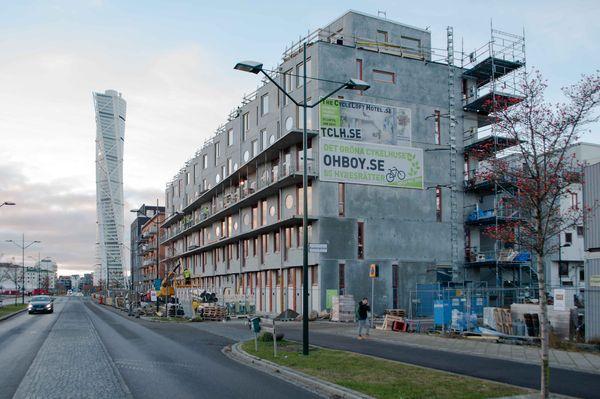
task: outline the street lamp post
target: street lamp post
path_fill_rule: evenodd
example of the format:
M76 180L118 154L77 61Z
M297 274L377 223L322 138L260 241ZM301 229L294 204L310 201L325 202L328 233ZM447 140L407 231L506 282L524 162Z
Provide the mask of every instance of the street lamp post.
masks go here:
M41 241L36 240L31 242L26 245L25 242L24 234L22 234L22 243L20 244L12 240L6 240L6 242L11 242L22 250L22 284L21 288L22 298L22 304L24 304L25 288L25 249L36 243L41 243ZM15 285L17 284L17 280L15 277ZM17 300L15 296L15 305Z
M13 202L4 202L0 204L0 208L1 207L6 205L7 206L13 206L17 204Z
M358 90L363 91L367 90L371 85L359 79L350 79L344 83L339 82L341 85L312 104L307 104L307 73L306 69L307 53L307 45L305 41L303 45L303 71L302 75L303 83L303 100L300 104L263 69L263 64L253 61L248 61L240 62L235 65L234 69L255 74L261 72L287 97L297 106L303 108L303 174L302 176L303 186L303 263L302 267L303 273L303 308L302 312L303 328L303 355L309 355L309 332L308 317L309 309L308 302L309 298L308 283L308 218L307 189L308 185L307 164L307 112L308 108L312 109L331 96L343 89ZM316 78L310 78L314 80L323 80ZM322 79L330 83L332 81Z

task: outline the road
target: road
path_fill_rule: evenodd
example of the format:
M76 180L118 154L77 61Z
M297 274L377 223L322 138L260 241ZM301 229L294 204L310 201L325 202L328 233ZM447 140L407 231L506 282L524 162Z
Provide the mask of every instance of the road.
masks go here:
M124 313L94 304L86 298L71 297L56 299L54 314L42 315L21 314L0 323L0 398L145 398L149 397L174 398L261 398L269 397L312 398L312 394L286 382L230 360L221 353L221 349L234 341L229 338L200 330L190 324L160 323L128 318Z

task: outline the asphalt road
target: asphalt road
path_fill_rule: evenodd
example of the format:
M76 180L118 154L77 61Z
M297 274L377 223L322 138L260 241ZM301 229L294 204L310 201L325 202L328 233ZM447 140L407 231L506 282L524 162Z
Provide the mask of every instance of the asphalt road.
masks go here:
M441 351L397 344L388 344L366 340L359 340L346 336L323 333L313 331L310 335L310 344L335 349L345 350L407 363L456 373L535 389L539 389L540 367L535 365L499 359ZM551 368L551 379L550 390L554 393L581 398L600 398L600 376L596 374L580 372L556 368ZM286 338L300 341L302 337L298 324L280 330L285 333Z
M0 398L109 398L132 397L139 398L156 397L172 399L177 398L313 398L312 394L286 382L230 360L220 352L223 347L233 342L231 339L204 331L185 324L158 323L128 318L124 313L94 304L83 297L57 298L54 314L42 315L21 314L0 323Z

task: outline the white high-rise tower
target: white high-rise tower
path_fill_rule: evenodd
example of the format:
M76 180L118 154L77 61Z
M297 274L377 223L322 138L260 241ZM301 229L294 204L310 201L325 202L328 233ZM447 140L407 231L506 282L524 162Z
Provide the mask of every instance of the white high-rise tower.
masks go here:
M119 92L112 90L107 90L103 93L93 93L97 131L96 136L96 167L98 256L99 260L94 278L94 283L113 288L124 287L124 271L125 265L123 253L124 217L123 186L123 157L126 103Z

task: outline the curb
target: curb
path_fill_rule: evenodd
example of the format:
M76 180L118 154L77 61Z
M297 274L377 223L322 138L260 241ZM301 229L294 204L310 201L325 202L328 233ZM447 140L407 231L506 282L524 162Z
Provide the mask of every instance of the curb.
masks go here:
M222 349L223 354L233 360L256 369L293 384L318 395L324 398L366 399L373 399L373 397L361 393L306 374L274 363L254 356L246 352L241 349L241 343L237 343Z
M4 316L0 317L0 321L3 321L19 314L24 312L28 310L26 306L25 308L15 312L9 314Z

